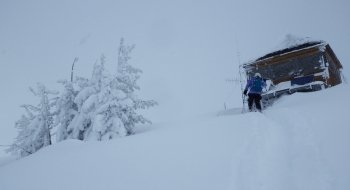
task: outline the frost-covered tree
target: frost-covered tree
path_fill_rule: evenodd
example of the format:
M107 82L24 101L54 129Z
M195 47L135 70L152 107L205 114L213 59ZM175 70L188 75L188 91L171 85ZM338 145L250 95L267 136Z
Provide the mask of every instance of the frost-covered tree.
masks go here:
M77 111L73 119L69 125L67 129L69 132L68 138L83 140L87 140L89 133L90 135L93 119L95 114L96 106L92 106L93 100L97 93L100 91L101 87L102 74L104 70L104 56L102 56L100 64L96 63L94 66L92 77L88 79L80 77L77 77L76 81L80 89L74 99L74 103L76 106Z
M34 91L31 87L30 89L32 93L40 98L40 102L38 106L26 105L22 105L21 107L25 108L28 116L22 115L21 119L15 123L15 128L19 129L19 133L12 146L5 151L15 154L19 153L21 156L25 156L29 154L33 153L46 146L51 145L51 132L53 121L53 114L50 110L55 103L57 99L53 99L49 100L48 95L55 95L59 93L51 91L46 88L43 84L39 83L37 85L37 91Z
M121 40L118 55L118 64L115 75L111 75L104 67L105 59L104 55L101 58L100 64L95 64L91 79L78 78L78 84L81 89L76 96L74 101L78 107L78 112L68 127L68 130L72 130L70 137L75 139L86 140L106 140L133 134L133 127L138 123L151 123L151 121L136 113L136 109L143 109L148 108L157 104L154 100L144 101L137 98L135 91L141 89L137 84L137 80L141 77L137 74L142 72L140 70L132 67L128 62L130 58L129 55L135 46L124 46L122 38Z
M135 111L138 109L145 109L157 105L157 102L150 100L146 101L138 99L136 93L135 95L135 90L140 90L140 88L137 84L137 81L140 77L139 73L142 73L142 70L133 67L127 62L130 58L129 54L130 54L135 47L134 45L130 46L124 46L124 39L122 38L120 42L120 46L118 52L118 63L117 72L115 77L119 83L117 88L125 93L126 97L125 99L131 100L131 104L127 104L122 110L121 118L129 135L133 133L133 127L138 123L150 123L152 122L145 118L141 115L138 115Z
M74 118L77 113L78 110L76 105L74 102L74 100L78 92L74 90L73 83L75 82L71 81L64 80L60 80L57 82L63 85L64 85L64 89L56 103L56 110L55 114L56 116L54 122L54 126L58 126L56 133L56 142L61 142L59 141L65 140L69 138L71 132L72 131L68 129L68 127Z

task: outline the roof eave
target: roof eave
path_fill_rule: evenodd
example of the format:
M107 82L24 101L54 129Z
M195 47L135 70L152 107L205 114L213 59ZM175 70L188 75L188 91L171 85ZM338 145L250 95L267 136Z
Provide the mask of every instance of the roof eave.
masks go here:
M330 47L326 42L323 41L318 44L311 46L310 46L303 48L297 49L292 51L288 51L284 53L280 54L277 54L273 56L262 59L259 58L253 61L249 61L245 63L244 62L241 66L245 67L251 65L256 64L260 64L258 63L264 62L268 60L272 59L277 56L282 56L304 50L313 48L318 47L319 47L320 50L324 51L325 47L328 45ZM276 51L268 54L272 54L284 50L280 50ZM331 51L335 57L336 57L333 51ZM301 46L304 44L300 45ZM266 55L268 55L267 53ZM262 57L264 57L263 55Z

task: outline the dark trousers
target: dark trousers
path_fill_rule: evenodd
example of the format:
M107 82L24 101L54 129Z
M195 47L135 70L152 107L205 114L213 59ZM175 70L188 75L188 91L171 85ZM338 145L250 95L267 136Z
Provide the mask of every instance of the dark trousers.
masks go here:
M262 98L260 94L248 94L248 106L250 111L252 108L253 102L255 102L255 105L258 110L261 110L261 106L260 101Z

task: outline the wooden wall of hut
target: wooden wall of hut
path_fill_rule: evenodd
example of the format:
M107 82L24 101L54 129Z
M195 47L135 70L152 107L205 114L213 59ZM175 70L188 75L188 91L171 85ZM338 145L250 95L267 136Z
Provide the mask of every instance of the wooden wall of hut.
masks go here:
M329 78L324 78L324 76L316 76L315 79L317 81L322 81L328 84L333 86L341 83L341 79L340 70L342 66L338 60L333 58L337 58L336 57L330 47L326 45L326 51L322 51L317 47L294 52L283 55L276 56L262 60L257 61L244 67L247 72L248 78L249 79L254 76L255 73L259 72L264 78L268 78L272 80L276 84L282 82L289 81L296 77L301 76L306 76L323 72L328 69Z

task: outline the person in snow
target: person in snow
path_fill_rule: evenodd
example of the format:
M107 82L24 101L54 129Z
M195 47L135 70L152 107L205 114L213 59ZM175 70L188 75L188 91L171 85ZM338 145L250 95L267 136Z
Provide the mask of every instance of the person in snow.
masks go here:
M266 85L266 84L259 73L256 73L254 76L247 84L244 91L244 95L248 95L247 94L249 88L248 99L248 103L249 111L252 111L252 107L254 101L255 103L255 105L259 112L261 112L261 106L260 101L262 98L261 96L262 88L267 86Z

